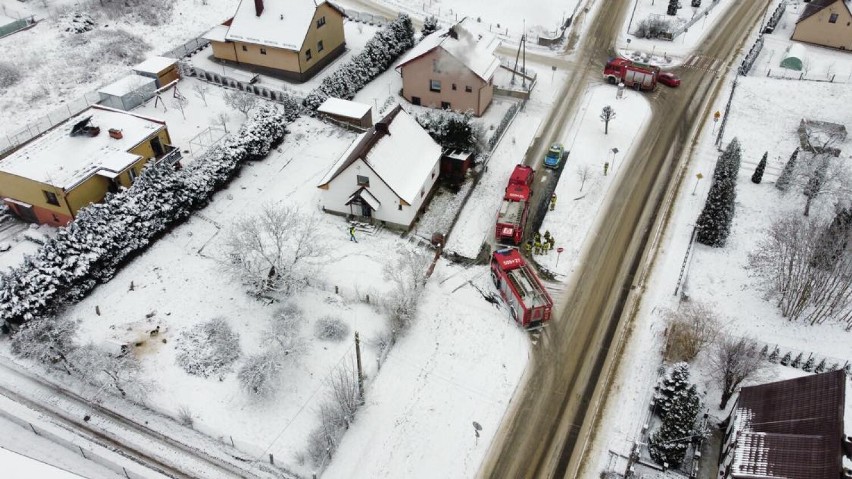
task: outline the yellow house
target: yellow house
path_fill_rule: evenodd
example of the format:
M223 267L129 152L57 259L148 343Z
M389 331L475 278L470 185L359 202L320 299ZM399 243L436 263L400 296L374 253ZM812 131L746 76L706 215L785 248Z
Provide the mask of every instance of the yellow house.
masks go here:
M209 31L203 36L211 42L214 57L220 60L251 65L254 70L301 82L307 80L345 51L345 40L343 26L344 13L337 7L325 1L303 0L241 0L234 17Z
M120 186L129 187L141 172L144 165L151 161L175 163L180 160L180 151L170 145L171 141L165 122L123 111L95 105L25 145L0 161L0 198L13 212L26 221L61 226L73 220L80 209L92 203L101 202L107 193L118 191Z
M852 12L850 11L852 0L814 0L806 4L802 14L797 22L792 38L794 40L844 50L852 50Z

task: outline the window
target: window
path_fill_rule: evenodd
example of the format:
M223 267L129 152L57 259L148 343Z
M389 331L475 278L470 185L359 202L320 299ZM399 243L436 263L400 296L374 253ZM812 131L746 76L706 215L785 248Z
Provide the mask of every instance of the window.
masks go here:
M412 96L411 100L412 104L417 106L421 105L421 98L416 96Z
M433 67L433 72L440 73L441 71L440 67L439 66L439 60L436 59L432 61Z
M441 109L448 110L452 109L451 108L451 103L449 102L441 102Z
M260 54L262 55L266 55L267 53L266 49L264 48L260 48Z
M317 51L320 52L324 50L324 46L323 41L319 40L317 44Z
M306 60L310 61L312 58L312 54L310 49L307 49L305 53Z
M131 184L136 181L137 175L137 174L134 168L132 167L128 170L128 174L130 179Z
M434 179L435 175L435 174L434 170L431 174L431 178Z
M369 187L369 177L360 175L357 175L357 183L360 187L361 186Z
M43 190L45 197L47 203L52 205L59 206L59 202L57 197L55 193Z
M441 81L439 80L430 80L430 91L435 92L441 92Z
M242 51L247 52L248 50L246 45L242 45Z
M421 199L425 194L425 190L423 189L421 189Z
M452 85L452 89L453 91L457 90L457 86L454 82Z
M403 205L400 203L398 206L398 210L401 211L403 209Z
M326 24L326 20L324 15L323 17L321 17L316 21L317 27L318 29L325 25Z
M839 17L839 14L835 13L830 14L829 23L836 23Z
M474 90L471 89L473 88L469 86L465 86L465 92L470 93Z

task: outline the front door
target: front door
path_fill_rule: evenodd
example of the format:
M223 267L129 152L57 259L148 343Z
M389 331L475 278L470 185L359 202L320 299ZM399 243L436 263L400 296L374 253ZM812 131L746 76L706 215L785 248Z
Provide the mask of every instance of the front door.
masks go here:
M162 144L158 136L152 138L150 142L151 147L156 157L162 156L165 152Z
M368 218L372 217L372 209L368 203L362 199L360 199L362 214L363 217Z
M17 212L19 217L23 220L32 223L40 223L33 208L31 205L23 205L17 202L14 206L14 210Z

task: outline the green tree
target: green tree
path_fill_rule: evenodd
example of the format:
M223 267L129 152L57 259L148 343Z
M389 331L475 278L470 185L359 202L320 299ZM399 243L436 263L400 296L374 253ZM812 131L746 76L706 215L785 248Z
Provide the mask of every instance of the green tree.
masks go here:
M782 191L786 191L793 177L795 170L799 149L796 148L784 167L781 174L775 184L776 188Z
M768 151L763 156L755 170L753 174L751 179L753 183L757 184L761 183L764 172L767 163Z

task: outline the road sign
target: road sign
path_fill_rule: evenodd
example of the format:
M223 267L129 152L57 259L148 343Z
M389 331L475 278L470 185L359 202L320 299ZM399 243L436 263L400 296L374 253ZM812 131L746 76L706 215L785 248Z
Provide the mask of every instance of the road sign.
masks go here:
M559 259L561 255L561 254L564 250L564 248L562 247L558 247L557 250L557 258L555 267L558 267Z
M713 116L714 117L714 121L718 121L720 119L721 115L722 114L718 111L716 111Z
M564 250L564 248L562 247L558 247L557 249L557 253L562 253Z

